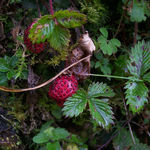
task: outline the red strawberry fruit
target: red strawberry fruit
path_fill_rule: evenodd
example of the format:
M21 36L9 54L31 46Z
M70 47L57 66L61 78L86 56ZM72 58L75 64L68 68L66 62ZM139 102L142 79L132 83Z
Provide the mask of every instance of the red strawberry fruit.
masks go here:
M48 94L49 96L50 97L56 100L57 104L62 107L67 98L71 96L77 91L78 87L78 83L76 79L73 75L71 76L66 75L62 75L62 76L57 78L53 83L53 84L50 85Z
M36 23L36 21L35 21L32 23L25 29L24 34L24 44L26 45L27 49L28 49L34 53L40 53L41 52L46 48L47 44L46 42L42 43L37 43L33 44L31 40L28 36L29 36L29 30L31 29L32 25Z

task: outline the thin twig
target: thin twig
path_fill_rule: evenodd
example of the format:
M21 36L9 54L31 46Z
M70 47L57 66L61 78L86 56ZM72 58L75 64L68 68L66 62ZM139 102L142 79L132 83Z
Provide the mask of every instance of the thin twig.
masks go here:
M130 122L132 118L130 118L130 119L126 121L122 127L118 130L118 132L113 135L108 141L99 148L96 150L101 150L105 147L107 147L110 142L118 135L122 128L124 128L128 123L129 122Z
M137 144L135 142L135 140L132 130L130 123L129 121L128 124L128 125L131 136L133 143L133 144ZM123 101L126 114L126 118L129 118L129 114L127 109L125 101L124 96L122 96Z

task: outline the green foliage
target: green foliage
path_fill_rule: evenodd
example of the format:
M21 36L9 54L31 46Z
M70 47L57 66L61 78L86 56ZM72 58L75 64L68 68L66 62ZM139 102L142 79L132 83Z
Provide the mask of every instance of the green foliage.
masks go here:
M51 126L53 122L54 121L50 121L46 123L41 127L40 132L41 133L39 133L35 136L33 138L34 143L41 144L41 147L43 143L47 147L43 147L41 148L46 148L46 150L53 150L51 149L61 150L60 143L61 141L65 141L78 144L79 145L84 147L85 145L84 146L84 141L79 138L75 135L74 134L70 134L68 131L63 128L55 128Z
M47 15L43 16L35 23L33 25L30 31L29 37L30 37L33 43L38 43L47 41L51 44L49 45L56 50L62 50L68 47L70 39L70 35L71 36L69 31L68 28L73 28L81 26L82 24L86 22L86 18L84 14L79 13L75 11L64 10L60 10L60 11L54 13L54 15Z
M128 69L132 75L138 78L142 77L150 68L150 60L149 62L150 56L150 47L146 45L149 45L149 43L146 44L143 40L142 42L137 42L139 43L134 46L136 47L131 48L130 61L129 59L128 66L127 64Z
M105 23L108 18L107 13L107 11L102 3L98 0L91 0L93 1L85 0L80 1L82 0L79 1L79 2L81 6L81 12L87 15L87 19L88 21L89 22L93 24L98 25L98 26Z
M141 22L146 20L147 19L146 15L149 16L150 16L150 9L148 8L149 6L148 7L148 2L144 1L145 0L139 1L137 0L133 0L133 6L130 13L129 12L130 18L130 20L133 22Z
M132 146L130 150L150 150L150 147L148 145L141 143L136 143L136 144Z
M132 110L133 113L139 112L143 107L145 103L149 102L148 101L147 96L148 98L148 89L144 83L142 82L133 82L129 81L127 82L125 87L126 91L125 93L126 93L127 104L129 104L130 110Z
M142 150L140 149L145 150L150 150L150 148L145 144L139 143L139 140L134 133L134 136L133 134L135 141L136 144L134 146L133 142L130 132L125 129L126 128L118 128L119 130L119 134L114 138L113 143L114 149L117 150L117 149L122 150L128 149L133 150Z
M81 113L82 113L86 106L87 102L86 92L83 90L78 90L75 95L74 93L71 98L70 96L64 104L65 107L63 109L64 113L68 118L68 116L70 117L77 116Z
M102 55L101 51L96 51L94 54L94 55L96 58L96 60L95 61L91 61L91 67L92 67L98 70L99 72L99 70L104 74L111 74L111 65L108 58L105 58L103 54Z
M148 81L149 76L149 72L147 73L146 73L150 68L150 60L149 62L150 56L150 51L149 42L147 45L144 41L142 42L138 42L138 44L136 44L134 48L131 49L131 52L130 59L127 66L129 71L134 77L139 79L142 78L144 79L142 80ZM125 89L127 89L126 92L127 105L128 103L133 113L139 112L143 107L145 105L143 104L148 102L147 98L148 96L148 89L144 83L142 82L138 82L130 81L126 83Z
M7 56L1 57L0 60L0 77L2 80L0 81L0 85L7 85L8 80L10 80L14 78L15 79L17 79L19 77L21 79L26 79L27 77L27 67L24 61L26 60L23 57L22 59L21 51L18 51L16 54L11 57Z
M108 104L108 97L110 97L114 96L114 95L113 91L105 84L101 83L96 82L98 83L91 83L93 84L89 85L88 92L86 92L83 90L78 90L76 94L73 94L73 96L67 99L67 100L64 104L64 109L63 107L64 115L71 117L76 116L77 116L81 113L82 113L88 103L90 110L90 112L94 120L95 119L99 124L99 125L105 128L109 128L107 127L113 122L112 117L113 119L113 113L111 109L112 109ZM100 98L98 97L106 97L104 98L98 99Z
M117 48L121 46L121 44L119 40L115 38L114 38L110 40L106 39L108 38L108 30L107 32L106 28L100 28L100 33L101 31L102 35L100 35L98 39L98 43L100 44L100 48L105 55L108 54L106 55L111 55L117 52Z

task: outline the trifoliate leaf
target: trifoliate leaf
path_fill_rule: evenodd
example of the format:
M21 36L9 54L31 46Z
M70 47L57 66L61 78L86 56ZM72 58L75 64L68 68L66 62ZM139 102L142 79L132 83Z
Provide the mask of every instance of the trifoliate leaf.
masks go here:
M108 128L109 125L113 123L113 113L111 109L112 109L108 104L108 99L101 99L91 98L88 100L91 116L92 114L93 119L95 119L99 124L101 126L105 128Z
M100 28L100 32L102 33L105 38L109 37L108 36L108 32L106 28Z
M138 78L139 78L150 69L150 47L149 47L145 49L145 45L147 45L144 41L142 42L138 42L138 44L136 44L134 48L131 49L130 61L128 61L128 66L127 64L128 69L132 75Z
M115 95L113 91L112 92L112 88L111 90L110 87L103 83L102 83L96 82L98 83L93 83L89 85L88 92L88 97L91 97L89 98L94 97L101 97L99 96L106 97L113 97Z
M75 117L79 115L81 113L82 113L85 108L87 103L87 99L86 96L87 96L85 91L83 90L79 90L74 94L73 94L71 98L70 96L64 104L64 108L62 110L64 111L64 115L71 117L75 116Z
M127 82L125 87L126 91L125 93L126 93L127 104L129 104L130 111L131 109L133 113L139 112L144 106L144 104L148 102L147 98L148 96L148 89L144 83L142 82L135 82L129 81Z

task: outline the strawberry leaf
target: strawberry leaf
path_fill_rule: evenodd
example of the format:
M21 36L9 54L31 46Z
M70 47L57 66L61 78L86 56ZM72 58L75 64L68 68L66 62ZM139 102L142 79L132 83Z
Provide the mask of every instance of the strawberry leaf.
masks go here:
M98 83L91 83L93 84L89 85L88 92L88 97L101 97L99 96L108 97L113 97L115 95L113 91L112 92L112 88L111 90L110 87L103 83L102 83L96 82Z
M81 113L82 113L86 106L87 102L86 96L86 92L83 90L78 90L75 95L74 93L71 98L70 96L64 104L64 108L62 110L64 111L64 115L68 117L68 116L70 117L77 116Z
M86 17L85 15L80 13L76 11L62 10L55 12L54 17L57 18L58 23L59 23L63 26L67 28L73 28L78 27L85 23L86 23Z
M126 94L127 104L129 105L130 111L131 109L133 113L139 112L143 107L145 103L149 102L148 101L147 96L148 98L148 89L144 83L142 82L138 82L128 81L126 84L125 88L126 90Z
M113 115L112 108L108 105L107 101L108 103L108 99L99 99L91 98L91 100L90 98L88 102L89 104L90 112L91 112L93 119L95 119L99 124L101 126L105 128L108 128L111 123L112 125L113 121Z

